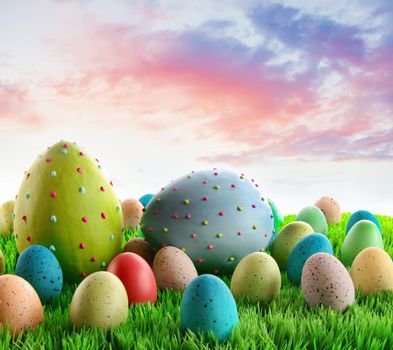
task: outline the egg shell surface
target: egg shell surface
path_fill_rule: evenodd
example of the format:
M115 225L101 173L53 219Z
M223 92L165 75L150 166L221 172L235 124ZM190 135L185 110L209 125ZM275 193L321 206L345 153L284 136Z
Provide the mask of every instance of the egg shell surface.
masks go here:
M194 265L190 258L181 250L175 247L168 246L163 248L158 251L154 259L153 267L153 271L159 288L178 290L184 290L198 275L198 274Z
M315 206L319 208L323 213L325 216L327 223L337 223L341 221L341 210L339 204L334 198L330 197L321 197L315 204Z
M13 214L14 210L15 202L14 200L11 200L4 203L0 206L0 236L4 236L9 234L13 229Z
M133 304L149 302L155 303L157 298L157 286L153 271L148 263L140 256L134 253L125 252L118 255L112 260L108 266L107 271L108 271L116 275L123 283L127 292L129 304Z
M123 249L123 252L129 252L134 253L140 256L146 260L149 264L151 267L153 264L154 258L156 253L152 247L149 244L146 239L145 239L141 237L134 237L129 240L125 245Z
M378 228L381 234L382 234L382 229L380 224L378 220L371 212L364 210L359 210L352 214L349 219L346 228L346 234L348 234L348 233L353 226L354 225L358 222L362 220L368 220L374 223Z
M139 202L144 206L142 207L147 207L147 206L151 200L154 196L154 194L147 194L143 195L143 196L139 198Z
M299 285L301 282L301 278L303 267L308 258L314 254L322 252L333 255L333 249L331 243L328 238L324 235L320 233L311 233L299 240L293 249L288 258L287 267L287 272L289 280L294 284Z
M219 278L213 275L207 274L199 276L189 284L184 293L181 304L180 309L181 326L183 330L189 330L196 334L202 334L207 337L212 331L220 342L227 340L230 336L233 329L238 322L238 316L236 304L232 294L226 284Z
M300 221L294 221L284 226L277 236L273 241L272 245L271 254L279 266L281 271L285 271L287 264L288 257L296 243L302 238L306 235L314 232L313 228L307 223Z
M393 263L391 258L387 252L380 248L374 247L368 247L360 252L356 257L353 262L351 270L351 275L356 289L362 291L366 296L376 292L385 291L393 291Z
M123 214L123 219L124 225L125 227L129 227L135 231L137 228L141 219L142 215L143 206L138 200L134 199L127 199L123 201L122 201L121 205Z
M314 232L320 233L326 235L328 231L328 227L326 219L323 213L318 207L314 206L309 206L304 208L297 214L296 221L302 221L307 223L311 225L314 230Z
M314 307L320 305L338 311L343 311L355 301L355 289L351 278L347 270L344 266L338 259L331 255L326 253L316 253L307 259L302 272L301 284L305 300L310 307Z
M281 277L280 270L275 260L269 255L263 252L255 252L248 255L241 260L237 266L232 276L230 289L236 299L242 298L247 299L253 302L269 302L276 298L279 295L281 287Z
M341 260L345 266L351 266L353 261L358 254L364 249L371 246L378 247L383 249L384 245L383 242L382 237L378 228L374 223L368 220L361 220L354 225L350 230L346 236L343 242L341 249Z
M11 333L18 334L22 331L30 327L34 328L44 321L44 311L38 295L34 289L29 283L19 276L9 274L0 276L0 324L4 325L7 323L9 324Z

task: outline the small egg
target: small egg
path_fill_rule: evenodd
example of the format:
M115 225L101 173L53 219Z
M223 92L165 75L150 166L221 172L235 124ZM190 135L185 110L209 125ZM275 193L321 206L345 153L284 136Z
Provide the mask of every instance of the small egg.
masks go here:
M111 273L104 271L100 271L91 274L82 281L76 289L71 302L70 315L71 322L79 329L85 327L97 327L103 329L111 329L126 321L128 316L128 304L127 293L124 286L117 276Z
M0 236L4 236L10 234L13 229L13 214L14 210L15 202L14 200L11 200L4 203L0 206Z
M331 243L328 238L324 235L320 233L313 233L307 235L297 242L297 243L290 254L288 258L287 267L287 272L289 280L293 283L297 285L301 284L301 278L303 267L308 258L314 254L321 252L327 253L333 256L333 249Z
M354 225L350 230L346 236L343 242L341 249L341 260L345 266L351 266L353 261L358 254L364 249L368 247L378 247L383 249L384 245L383 242L382 237L378 228L374 223L368 220L361 220Z
M307 223L311 225L314 230L314 232L320 233L326 235L328 231L328 227L327 222L325 216L321 210L318 207L314 206L310 206L303 208L298 214L295 221L302 221Z
M108 266L107 271L116 275L124 285L127 292L129 304L134 304L150 302L155 303L157 298L157 286L153 271L148 263L140 256L134 253L125 252L118 255L112 260Z
M121 204L123 215L123 219L124 225L125 227L129 227L135 231L137 228L140 222L143 212L143 207L141 203L137 200L135 199L125 199Z
M377 247L368 247L360 252L356 257L353 262L351 270L351 275L356 289L360 290L366 295L381 291L393 291L393 263L388 253L382 249Z
M149 264L151 267L153 264L154 258L156 253L152 247L149 244L146 239L145 239L141 237L134 237L136 238L131 238L125 245L123 249L123 252L129 252L134 253L140 256L146 260Z
M30 327L35 328L42 322L44 321L44 312L39 297L33 287L29 283L19 276L8 274L0 276L0 324L4 325L8 323L10 327L11 333L18 334L22 331Z
M0 251L0 275L4 274L5 270L5 262L3 254L1 250Z
M381 234L382 234L382 229L380 224L378 220L373 214L368 211L364 210L359 210L352 214L349 219L346 228L346 234L348 234L348 233L353 226L354 225L359 221L364 220L368 220L374 223L378 228Z
M327 223L337 223L341 221L341 210L339 205L337 201L334 199L330 197L321 197L315 204L315 206L319 208L323 213L325 216Z
M355 289L351 278L348 272L342 263L332 255L325 253L316 253L307 259L302 270L301 284L305 300L310 307L314 307L320 305L338 311L343 311L355 301Z
M57 299L61 292L63 284L63 277L62 270L58 261L53 253L45 247L38 245L32 245L24 250L18 259L15 270L15 274L23 278L31 284L36 291L40 298L42 303L50 303Z
M288 257L291 252L293 248L300 239L306 235L314 232L313 228L307 223L299 221L295 221L288 224L284 226L277 236L273 241L272 245L271 254L272 256L279 266L281 271L283 271L286 269Z
M226 284L219 278L213 275L205 274L194 279L188 286L185 291L181 302L180 311L181 326L183 330L189 330L194 333L209 337L211 333L215 335L220 342L227 340L230 336L233 329L238 322L238 316L236 304L232 294Z
M230 289L236 299L243 298L251 300L253 302L269 302L276 298L279 295L281 287L281 277L280 270L275 260L269 255L263 252L256 252L248 255L243 258L236 267L232 277Z
M147 206L151 200L154 196L153 194L147 194L143 195L143 196L139 198L139 202L144 206L142 207L147 207Z
M189 256L181 250L175 247L167 246L158 251L154 259L153 270L158 286L162 288L177 290L184 290L198 275L195 267Z

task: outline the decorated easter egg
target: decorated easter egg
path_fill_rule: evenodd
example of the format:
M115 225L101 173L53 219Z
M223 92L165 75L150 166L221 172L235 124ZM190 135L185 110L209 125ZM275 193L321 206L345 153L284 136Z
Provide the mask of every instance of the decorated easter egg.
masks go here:
M154 194L147 194L143 195L143 196L139 198L139 202L144 206L142 207L147 207L147 206L151 200L154 196Z
M11 200L4 203L0 206L0 236L4 236L10 234L8 233L12 232L13 226L13 216L15 201Z
M118 255L112 260L108 266L107 271L113 273L121 280L125 287L127 292L129 304L133 304L149 302L155 303L157 298L157 286L153 271L145 259L134 253L125 252Z
M324 235L320 233L312 233L305 236L300 240L296 244L290 254L288 258L287 265L287 272L289 280L293 283L297 285L301 284L301 278L303 267L308 258L314 254L322 252L333 255L333 249L331 243L328 238Z
M276 298L279 295L281 286L281 277L280 270L275 260L268 254L261 252L255 252L248 255L241 260L237 266L232 276L230 288L235 298L244 298L254 302L269 302Z
M146 260L149 264L151 267L153 264L154 258L156 253L147 241L147 240L141 237L134 237L136 238L131 238L125 245L123 249L123 252L129 252L137 254Z
M17 248L20 253L29 246L38 244L47 247L54 247L53 251L62 268L64 279L70 282L78 280L95 271L105 268L106 264L118 253L121 248L123 222L121 209L111 184L102 174L100 164L83 152L75 144L62 141L52 146L41 156L36 161L26 173L21 185L15 205L14 233L17 239Z
M328 231L328 226L326 220L326 219L323 213L318 207L314 206L310 206L303 208L298 214L295 221L302 221L307 223L311 225L314 231L322 234L326 235Z
M39 297L34 289L27 281L20 277L15 275L2 275L0 278L0 324L4 325L8 323L9 324L11 333L18 334L29 327L34 328L44 321L44 312Z
M307 234L314 232L312 227L307 223L299 221L294 221L284 226L277 236L273 241L272 245L271 254L274 259L277 263L282 271L286 270L288 257L296 243Z
M211 333L215 335L220 342L227 340L230 336L233 329L238 322L238 317L236 303L227 285L220 279L214 275L206 274L196 278L189 284L184 293L180 308L181 327L185 330L189 330L196 334L199 334L208 337Z
M179 290L185 289L198 275L194 265L189 257L181 250L175 247L168 246L163 248L158 251L154 259L153 270L157 283L160 288Z
M42 303L50 303L57 299L61 292L63 284L63 274L59 262L51 251L45 247L37 245L32 245L24 250L18 259L15 270L15 274L23 278L31 284L39 296Z
M371 213L369 211L363 210L359 210L351 215L348 221L346 228L346 234L348 234L348 233L353 226L355 224L359 221L364 220L368 220L374 223L378 228L382 235L382 229L380 224L376 217Z
M353 262L351 270L351 276L356 289L362 291L366 296L376 292L385 291L393 291L393 263L388 253L382 249L377 247L368 247L360 252L356 257Z
M310 307L314 307L320 305L338 311L343 311L355 301L355 289L351 277L345 267L338 259L331 255L326 253L316 253L307 259L304 265L301 280L301 284L305 300Z
M250 253L265 248L269 244L274 226L274 221L272 212L266 198L262 197L254 180L248 180L244 175L240 175L224 170L208 170L191 173L169 184L153 197L142 217L141 226L144 235L153 248L157 250L164 246L174 246L180 249L185 249L199 273L232 273L240 259Z
M272 211L272 212L274 219L274 232L271 239L272 240L274 239L283 226L284 222L284 219L276 204L270 199L268 199L268 203Z
M384 245L383 242L382 237L378 228L374 223L368 220L362 220L354 224L346 236L343 242L341 249L341 260L345 266L351 266L353 261L358 254L364 249L368 247L378 247L383 249Z
M319 208L323 213L325 216L327 223L337 223L341 221L341 210L339 205L337 201L334 199L330 197L321 197L315 204L315 206Z
M123 219L124 225L125 227L129 227L135 231L137 228L139 224L142 214L143 207L142 205L138 200L134 199L125 199L121 204L122 209L123 213Z
M3 254L1 250L0 251L0 275L4 274L5 270L5 262Z
M88 276L78 286L72 298L70 310L70 320L77 328L90 327L96 327L104 329L111 329L126 321L128 316L128 304L127 293L124 286L117 276L111 273L104 271L99 271Z

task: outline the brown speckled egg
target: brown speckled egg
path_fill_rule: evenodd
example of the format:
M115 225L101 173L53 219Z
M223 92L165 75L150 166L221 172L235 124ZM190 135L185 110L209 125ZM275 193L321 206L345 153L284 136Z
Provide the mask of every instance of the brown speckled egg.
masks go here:
M308 258L303 268L301 282L304 297L307 303L311 308L321 304L325 307L338 311L343 311L355 301L355 289L351 277L345 267L338 259L331 255L326 253L317 253Z
M0 252L0 275L4 274L5 270L5 264L4 257L1 251Z
M184 290L192 280L198 276L196 269L193 263L186 253L175 247L169 246L163 248L158 251L154 259L153 266L153 270L158 286L162 288L177 290Z
M122 252L131 252L137 254L143 258L148 262L150 266L153 266L154 256L155 258L155 253L154 249L150 246L146 239L145 239L141 237L137 237L130 239L125 245Z
M317 207L324 213L327 223L337 223L341 221L341 210L339 205L337 201L334 199L330 197L321 197L315 204L316 208Z
M139 224L143 211L143 207L141 203L137 200L135 199L127 199L123 201L122 201L121 205L123 213L123 218L124 226L132 228L134 230L136 230Z
M128 314L128 298L126 290L123 284L117 276L112 273L105 271L99 271L90 275L83 280L76 289L71 302L70 315L71 323L75 324L77 328L88 327L96 327L104 329L110 329L115 327L126 321Z
M20 277L15 275L2 275L0 278L0 324L4 325L9 322L11 333L17 334L30 327L34 328L44 321L44 315L43 308L38 295L32 286L27 281Z
M353 262L351 270L351 275L356 289L361 290L364 294L369 295L375 292L384 291L388 290L393 291L393 263L388 253L382 249L377 247L368 247L360 252L356 257Z

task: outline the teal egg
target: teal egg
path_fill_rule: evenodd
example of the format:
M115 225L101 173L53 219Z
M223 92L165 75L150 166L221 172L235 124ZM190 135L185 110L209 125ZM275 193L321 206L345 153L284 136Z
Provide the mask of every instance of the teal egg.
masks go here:
M144 206L142 207L147 207L147 206L151 200L154 196L154 194L147 194L143 195L143 196L139 198L139 202Z
M227 340L230 336L233 329L238 322L238 315L235 301L231 292L225 283L219 278L213 275L205 274L196 278L189 284L184 293L180 308L181 325L183 330L189 330L196 334L207 336L213 333L220 342Z
M328 231L328 227L327 222L325 216L321 210L318 207L314 206L310 206L303 208L298 214L295 221L302 221L307 223L311 225L315 232L317 232L326 235Z
M354 225L358 222L362 220L368 220L374 223L378 228L381 234L382 234L382 229L380 224L376 217L370 212L365 210L359 210L352 214L347 224L346 229L346 234L348 234L348 233L353 226Z
M314 254L319 253L325 253L333 255L333 249L331 243L328 238L324 235L320 233L313 233L307 235L298 242L293 249L288 258L287 267L287 272L289 280L294 284L298 285L301 283L301 279L303 267L308 258Z
M283 216L279 210L276 204L273 200L269 199L268 198L268 202L271 209L272 210L272 214L274 218L274 231L271 239L269 248L271 248L271 246L272 242L277 235L279 231L280 231L284 224L284 220Z

